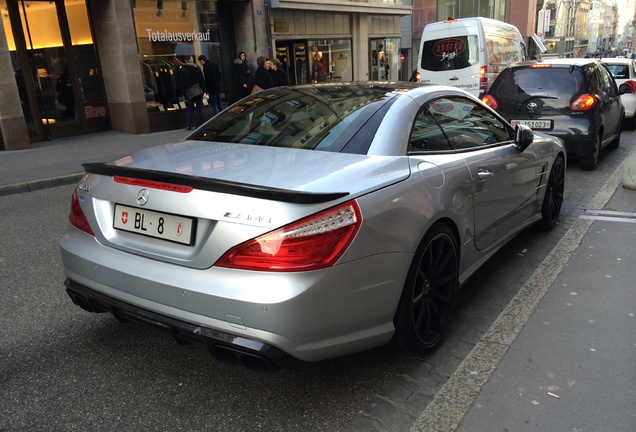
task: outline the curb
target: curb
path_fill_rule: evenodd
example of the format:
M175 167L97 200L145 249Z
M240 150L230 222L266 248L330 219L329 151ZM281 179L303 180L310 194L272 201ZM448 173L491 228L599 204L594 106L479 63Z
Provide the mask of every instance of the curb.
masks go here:
M622 183L624 188L632 190L636 190L636 153L631 153L625 160L623 164L622 179Z
M84 174L84 172L65 175L38 180L35 180L26 182L0 186L0 197L34 191L55 187L73 184L78 182Z

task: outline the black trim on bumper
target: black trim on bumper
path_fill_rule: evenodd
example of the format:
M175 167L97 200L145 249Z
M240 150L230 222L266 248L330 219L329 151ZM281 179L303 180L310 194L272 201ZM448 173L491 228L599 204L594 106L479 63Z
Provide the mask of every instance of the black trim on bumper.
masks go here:
M261 371L273 372L283 367L287 367L298 361L287 353L271 345L258 341L196 325L153 312L121 301L101 293L67 278L65 284L67 293L75 304L89 312L101 313L106 312L113 314L119 321L125 322L132 321L148 325L171 334L179 344L195 343L206 346L215 358L226 363L243 365L248 368Z

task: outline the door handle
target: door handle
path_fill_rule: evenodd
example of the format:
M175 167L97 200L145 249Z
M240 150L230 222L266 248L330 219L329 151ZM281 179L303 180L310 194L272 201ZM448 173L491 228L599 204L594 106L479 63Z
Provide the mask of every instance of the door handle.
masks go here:
M487 180L494 177L494 173L486 169L479 169L477 173L478 176L480 180Z

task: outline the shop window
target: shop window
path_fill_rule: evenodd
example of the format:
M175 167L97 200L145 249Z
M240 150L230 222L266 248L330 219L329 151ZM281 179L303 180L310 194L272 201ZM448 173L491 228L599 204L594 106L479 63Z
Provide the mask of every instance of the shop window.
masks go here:
M185 90L180 88L178 75L180 68L189 56L193 56L195 63L200 55L204 55L219 66L221 55L217 17L216 1L136 0L134 4L134 17L139 49L140 61L146 104L149 111L171 111L185 108Z
M311 72L311 82L351 81L353 78L352 69L351 40L325 40L323 41L309 41L309 48L310 53L309 60L309 68Z
M392 81L396 81L400 79L400 69L402 65L400 61L400 39L390 39L384 38L382 39L374 39L369 41L370 63L370 67L369 76L371 80Z

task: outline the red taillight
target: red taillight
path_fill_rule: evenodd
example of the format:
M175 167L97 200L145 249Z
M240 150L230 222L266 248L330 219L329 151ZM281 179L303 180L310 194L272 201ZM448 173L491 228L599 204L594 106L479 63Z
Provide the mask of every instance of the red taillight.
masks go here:
M214 266L238 269L281 272L290 271L303 271L314 270L329 267L336 263L351 243L359 229L362 219L358 205L356 201L350 201L334 208L324 211L243 243L229 250L216 262Z
M627 81L622 84L630 86L631 91L630 89L630 93L636 93L636 81L630 80Z
M91 235L95 235L92 230L80 205L78 195L76 190L72 196L72 200L69 218L70 223L74 226L83 231Z
M482 98L482 102L483 102L487 105L494 110L497 110L498 106L498 104L496 100L493 96L486 94L488 95L483 96Z
M596 96L590 93L586 93L577 98L574 102L571 103L570 108L573 111L586 111L593 108L597 104L598 100Z
M164 190L181 193L187 193L192 192L193 188L189 186L184 186L162 182L133 178L130 177L114 176L114 181L118 183L149 188L159 189Z
M487 89L488 80L487 73L487 66L482 66L480 69L480 80L479 78L480 84L480 91L486 91Z

